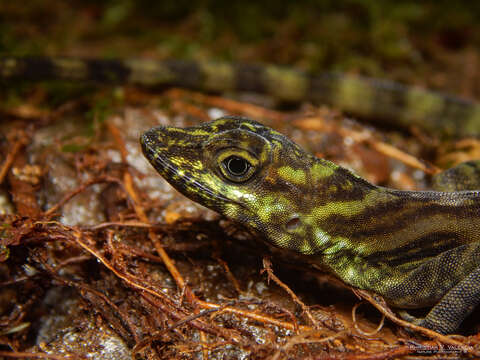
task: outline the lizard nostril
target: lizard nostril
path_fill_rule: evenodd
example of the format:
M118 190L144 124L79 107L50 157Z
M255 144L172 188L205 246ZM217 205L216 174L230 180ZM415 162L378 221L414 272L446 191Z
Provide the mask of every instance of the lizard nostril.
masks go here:
M299 218L297 217L293 217L286 223L286 227L287 231L292 231L296 229L300 224L301 222Z
M145 147L152 149L160 147L166 147L166 136L167 129L163 127L155 127L157 128L152 128L146 131L141 135L140 139L140 143Z

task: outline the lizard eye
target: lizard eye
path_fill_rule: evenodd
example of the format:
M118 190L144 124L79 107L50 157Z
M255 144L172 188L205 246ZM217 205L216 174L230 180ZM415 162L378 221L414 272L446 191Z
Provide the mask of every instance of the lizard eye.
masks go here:
M237 156L231 156L224 160L224 165L226 170L232 175L238 177L245 175L248 171L251 166L251 164L246 160Z
M252 176L255 171L255 167L253 163L244 157L236 154L234 155L230 154L226 156L222 156L219 162L219 166L221 174L228 180L237 183L242 183L248 180Z

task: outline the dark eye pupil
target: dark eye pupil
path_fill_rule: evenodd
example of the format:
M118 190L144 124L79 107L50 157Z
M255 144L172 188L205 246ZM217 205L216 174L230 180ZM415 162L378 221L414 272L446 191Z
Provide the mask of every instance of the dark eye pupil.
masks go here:
M231 156L226 159L226 167L227 169L232 175L237 176L241 176L245 174L248 170L250 167L250 163L244 159L236 156Z

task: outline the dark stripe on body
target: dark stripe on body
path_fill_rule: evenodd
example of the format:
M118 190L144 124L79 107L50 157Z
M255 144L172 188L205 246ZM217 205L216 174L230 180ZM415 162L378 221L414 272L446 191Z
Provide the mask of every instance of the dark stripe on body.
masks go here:
M458 219L463 218L478 218L480 211L478 207L474 205L454 206L430 202L427 200L413 199L410 197L398 197L384 203L374 204L372 206L366 207L358 214L348 216L333 214L324 220L321 225L330 230L328 231L332 235L348 236L354 239L358 239L379 236L377 235L391 234L402 229L410 227L413 222L423 220L439 214L451 218L453 213Z
M398 266L419 261L424 261L429 258L432 258L444 252L458 247L462 243L459 240L459 236L456 232L441 231L437 232L434 232L418 238L404 245L388 251L378 251L364 257L364 260L372 264L377 264L381 262L386 263L390 266Z
M315 193L319 195L318 196L315 206L321 206L333 201L336 202L346 202L359 200L363 200L371 191L375 191L377 187L362 179L356 177L348 170L342 167L339 167L334 170L333 174L317 181ZM336 191L331 191L332 187L336 187Z
M274 181L269 184L269 191L276 193L280 196L284 196L289 197L285 190L285 186L288 186L294 193L291 200L295 201L299 194L303 199L312 198L311 208L304 208L304 211L309 211L314 207L322 206L333 201L336 202L347 202L359 200L363 200L370 192L378 188L362 179L356 177L347 169L340 167L336 168L331 175L321 178L317 178L311 173L310 168L314 165L305 158L300 159L293 157L290 153L279 155L293 170L303 170L306 176L306 180L305 184L295 184L292 186L278 175L275 176ZM285 160L290 156L292 160ZM312 161L319 161L313 157ZM305 206L308 204L303 202Z

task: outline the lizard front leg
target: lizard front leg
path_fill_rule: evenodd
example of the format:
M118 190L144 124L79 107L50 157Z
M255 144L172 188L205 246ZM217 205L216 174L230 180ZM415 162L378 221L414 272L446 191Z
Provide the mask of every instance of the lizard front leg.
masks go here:
M449 334L455 332L463 321L474 309L480 302L480 266L473 270L470 274L446 293L443 297L430 311L425 318L416 318L405 312L401 312L401 316L405 319L412 322L417 325L428 328L443 334Z

